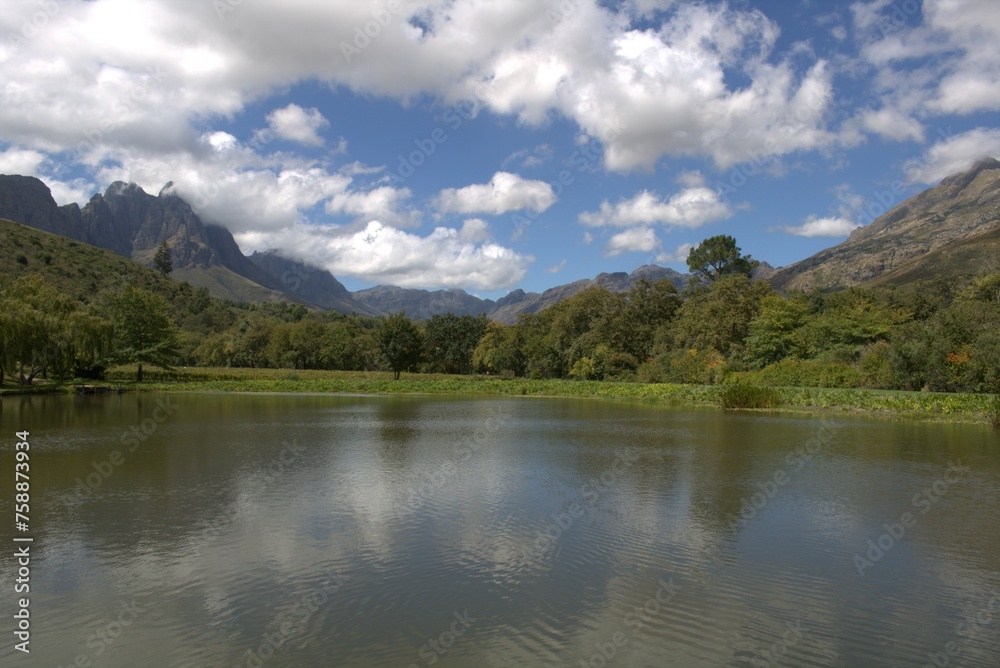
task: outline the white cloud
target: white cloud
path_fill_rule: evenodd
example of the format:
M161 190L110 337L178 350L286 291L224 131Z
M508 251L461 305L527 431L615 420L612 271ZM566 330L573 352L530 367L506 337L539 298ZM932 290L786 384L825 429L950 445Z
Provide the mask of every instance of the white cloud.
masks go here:
M856 36L862 43L861 58L878 70L874 79L877 92L887 107L894 107L901 116L932 116L951 113L960 114L1000 110L1000 4L992 0L924 0L922 4L876 0L872 2L857 2L852 5Z
M758 11L723 3L716 6L647 0L613 9L592 0L580 0L555 23L548 12L559 12L560 0L530 0L405 3L371 39L373 46L348 59L340 46L355 41L355 29L372 21L372 5L348 1L242 4L220 18L214 3L195 3L181 11L169 0L60 2L60 11L33 40L0 58L0 79L6 82L0 117L0 139L47 151L74 148L86 131L97 147L143 148L147 153L196 148L196 125L207 118L232 117L260 99L302 81L317 80L365 94L393 97L404 102L420 95L440 96L447 103L476 95L493 112L535 124L560 114L606 145L605 166L615 170L650 168L664 155L709 155L723 168L765 148L776 155L825 146L836 139L823 125L831 94L831 74L822 60L802 72L800 65L773 58L779 28ZM318 131L328 123L318 110L289 105L268 116L273 134L308 146L322 143ZM4 23L12 28L29 18L36 7L25 2L4 11ZM630 28L636 12L646 14L656 8L672 10L657 16L658 30ZM738 89L726 85L726 69L739 70L750 82ZM408 22L417 14L427 31Z
M783 231L793 235L805 237L839 237L849 235L851 231L860 226L856 222L840 217L832 217L820 218L812 216L805 220L804 224L798 227L786 226Z
M613 235L607 242L605 246L607 257L616 256L625 252L650 252L660 247L660 242L651 228L647 227L636 227Z
M560 262L555 265L549 267L545 270L549 274L554 274L558 273L564 269L567 263L567 259L563 258Z
M475 218L465 220L459 233L459 239L466 242L473 243L490 241L489 223L481 219Z
M30 176L37 175L39 167L47 159L45 155L39 151L10 148L0 153L0 174L23 175Z
M580 222L588 226L608 226L627 227L635 225L650 225L658 223L669 225L695 228L704 224L729 217L733 213L728 205L719 199L717 192L703 186L685 189L668 200L664 200L650 191L642 191L631 199L620 201L613 206L605 200L597 212L585 212L579 215Z
M685 263L691 251L695 246L693 243L684 243L677 246L673 252L663 252L656 257L655 264L668 264Z
M266 117L270 128L278 137L309 146L321 146L324 142L323 138L319 136L318 130L329 125L328 121L317 108L304 109L296 104L292 103L283 108L274 110Z
M905 165L906 174L911 183L935 184L946 177L968 169L977 161L983 158L1000 156L1000 128L986 128L980 127L962 134L950 137L935 144L919 159L911 161Z
M330 226L295 224L285 229L266 233L251 233L238 236L241 246L253 250L280 248L293 257L303 257L339 276L349 275L373 283L386 283L404 287L437 288L464 287L485 290L497 290L512 287L523 278L534 258L490 242L479 242L463 239L462 231L445 227L435 228L428 236L420 236L372 221L353 232Z
M557 199L550 184L540 181L526 180L516 174L505 172L496 172L488 184L476 184L457 189L446 189L441 191L438 198L438 206L441 211L469 214L482 213L497 215L516 210L546 211Z
M913 140L919 142L924 140L924 130L922 124L915 119L900 112L900 110L889 107L885 107L877 111L867 110L860 114L860 119L864 128L883 137L897 141Z

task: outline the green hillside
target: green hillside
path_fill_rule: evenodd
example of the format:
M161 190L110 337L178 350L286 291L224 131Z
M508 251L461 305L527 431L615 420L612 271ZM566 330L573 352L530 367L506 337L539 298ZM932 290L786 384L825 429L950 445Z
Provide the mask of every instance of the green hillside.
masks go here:
M37 274L64 294L87 304L101 291L131 285L144 288L167 297L175 291L176 282L161 276L153 270L140 265L113 252L6 220L0 219L0 290L22 276Z

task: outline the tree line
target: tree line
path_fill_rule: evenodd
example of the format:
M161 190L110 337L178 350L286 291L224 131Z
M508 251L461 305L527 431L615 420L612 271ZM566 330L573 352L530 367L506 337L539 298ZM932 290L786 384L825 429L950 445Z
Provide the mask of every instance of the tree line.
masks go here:
M401 312L384 318L311 311L300 304L228 304L181 283L166 297L131 287L97 296L90 304L72 303L36 277L19 279L0 294L0 383L6 371L26 383L39 376L66 377L97 374L110 363L136 363L140 378L143 364L371 371L413 372L648 382L718 383L735 378L766 385L849 387L998 393L1000 384L1000 273L975 279L936 279L900 287L852 288L836 292L778 293L765 281L751 278L758 263L741 253L732 236L711 237L691 252L688 263L694 279L682 292L668 281L639 280L625 293L593 286L539 313L521 316L516 324L504 325L480 316L444 314L417 323Z

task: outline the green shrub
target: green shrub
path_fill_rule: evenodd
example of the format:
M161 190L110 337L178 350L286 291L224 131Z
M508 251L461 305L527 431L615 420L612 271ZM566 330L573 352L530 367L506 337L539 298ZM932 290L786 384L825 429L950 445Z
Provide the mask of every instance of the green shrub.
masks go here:
M1000 429L1000 395L995 395L987 408L986 415L994 429Z
M777 407L781 401L781 392L771 387L752 385L740 382L723 386L719 394L720 405L725 409L764 409Z

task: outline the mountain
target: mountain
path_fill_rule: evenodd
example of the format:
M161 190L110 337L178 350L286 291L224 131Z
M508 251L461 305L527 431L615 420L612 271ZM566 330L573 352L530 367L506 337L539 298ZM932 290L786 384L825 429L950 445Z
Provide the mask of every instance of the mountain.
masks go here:
M653 282L669 278L679 289L685 287L690 276L653 265L645 265L628 274L624 272L603 273L592 279L583 279L551 288L541 293L527 293L519 289L514 290L495 302L491 300L478 298L459 289L430 291L382 285L352 293L353 298L370 308L385 314L403 311L410 317L420 321L439 314L472 315L485 314L493 320L509 324L514 323L521 314L536 313L552 305L569 298L587 287L600 285L614 292L625 292L641 277Z
M788 290L834 289L877 280L883 276L895 275L891 282L899 282L905 276L922 276L942 273L943 268L929 263L946 259L959 263L951 268L969 273L977 266L996 266L988 252L975 239L987 241L1000 226L1000 161L989 158L979 162L967 171L944 179L939 185L928 189L894 207L867 226L856 229L845 242L775 272L769 279L775 288Z
M297 302L345 312L370 313L367 309L352 300L344 287L328 272L317 270L303 280L290 282L282 279L289 267L280 260L255 262L242 253L230 232L224 227L203 223L187 203L177 195L170 182L154 197L133 183L115 182L102 194L95 194L83 208L75 204L57 206L47 185L33 177L0 174L0 217L112 251L150 267L157 248L164 240L170 246L173 258L173 278L206 288L218 298L249 302Z
M386 314L404 311L408 317L418 320L428 319L432 316L450 313L457 315L470 315L489 314L495 303L491 300L484 300L469 294L459 289L429 291L418 289L407 289L394 286L381 285L351 293L354 299L375 311Z
M371 309L363 300L357 299L357 294L353 295L328 271L281 255L279 251L272 250L265 252L254 252L249 258L252 263L270 276L277 277L285 288L304 300L324 310L333 310L343 313L355 313L375 316L382 315L385 311L376 307Z
M624 292L631 288L641 277L654 283L667 278L680 290L687 285L690 275L680 273L668 268L664 268L653 265L645 265L628 274L624 272L602 273L593 279L583 279L551 288L541 293L526 293L521 290L515 290L499 300L489 313L490 319L507 324L514 324L520 315L536 313L566 299L591 286L602 286L613 292Z

